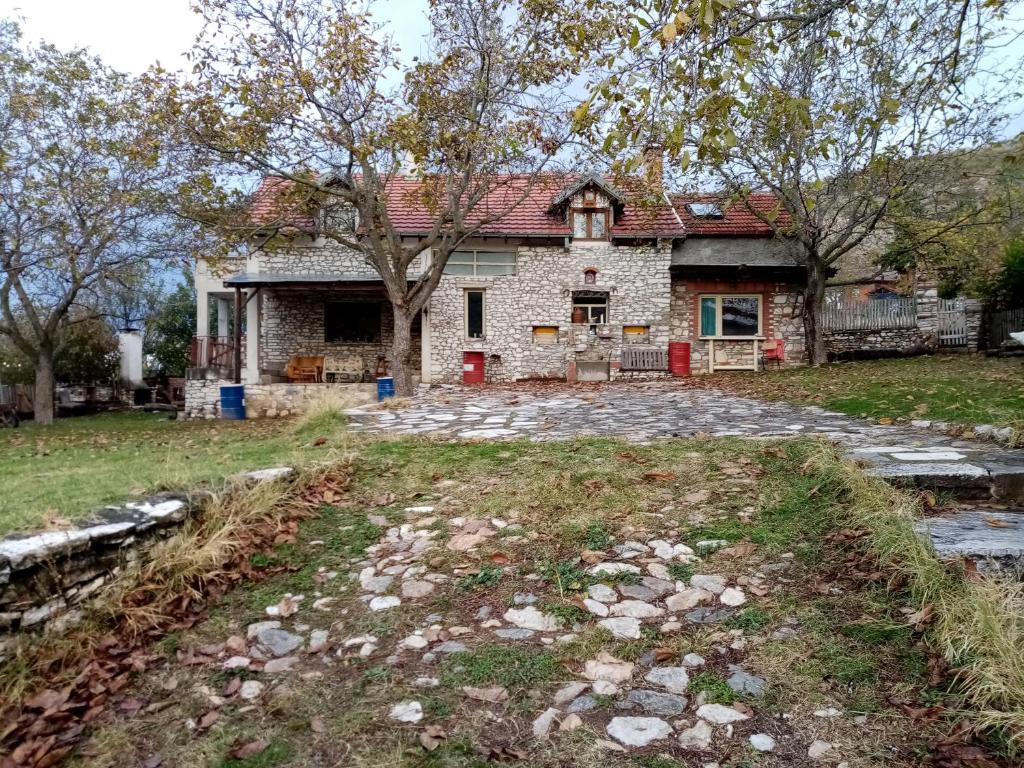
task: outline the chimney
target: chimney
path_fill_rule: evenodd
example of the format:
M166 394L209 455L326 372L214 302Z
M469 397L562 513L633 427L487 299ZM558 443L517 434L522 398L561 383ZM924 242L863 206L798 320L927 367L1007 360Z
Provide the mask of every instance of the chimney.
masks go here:
M400 163L400 175L407 176L416 176L419 171L414 154L409 150L405 150L403 157Z
M649 192L653 194L661 194L664 190L664 145L659 142L652 142L645 146L642 155L644 178Z

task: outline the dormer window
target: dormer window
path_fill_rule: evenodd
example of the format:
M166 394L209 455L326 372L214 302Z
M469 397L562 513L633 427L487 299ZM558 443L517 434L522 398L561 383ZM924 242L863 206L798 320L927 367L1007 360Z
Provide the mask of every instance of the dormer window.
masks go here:
M570 213L574 239L587 240L603 240L607 238L609 213L607 208L583 208L581 209L572 209Z

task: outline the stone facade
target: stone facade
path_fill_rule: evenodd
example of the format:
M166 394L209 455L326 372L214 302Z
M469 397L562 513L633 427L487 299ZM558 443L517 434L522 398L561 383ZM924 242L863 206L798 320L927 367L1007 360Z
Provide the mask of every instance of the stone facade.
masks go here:
M823 335L828 353L833 356L841 358L858 356L885 355L904 355L919 354L926 351L934 351L936 347L936 338L934 334L924 329L918 328L900 328L876 330L843 330L825 331Z
M317 384L295 383L271 383L269 384L245 384L246 418L272 418L294 416L302 412L306 403L319 394L332 390L342 393L345 399L355 405L373 402L376 397L376 384ZM220 413L220 387L234 382L214 379L195 379L186 381L184 414L186 418L217 418Z
M673 341L689 341L691 345L691 370L695 373L709 372L711 365L710 356L711 340L700 336L700 296L712 294L740 294L755 295L761 297L761 336L766 339L777 339L783 342L783 365L789 367L805 364L805 351L802 315L803 287L797 284L775 281L690 279L681 274L672 284L671 336ZM754 367L754 343L749 340L726 340L716 339L714 343L715 367Z
M432 297L428 311L430 330L430 377L433 382L461 382L464 352L483 352L488 363L487 380L500 381L544 377L566 378L575 360L608 362L612 378L617 375L623 344L624 326L646 327L646 345L666 349L670 331L670 243L666 241L651 245L616 245L606 242L576 242L569 246L520 246L516 252L516 274L490 277L445 276ZM572 325L573 294L584 291L607 295L607 320L591 332L590 325ZM482 338L466 337L466 290L484 291L484 333ZM553 336L534 334L537 328L556 329ZM593 272L593 283L586 282L585 269Z

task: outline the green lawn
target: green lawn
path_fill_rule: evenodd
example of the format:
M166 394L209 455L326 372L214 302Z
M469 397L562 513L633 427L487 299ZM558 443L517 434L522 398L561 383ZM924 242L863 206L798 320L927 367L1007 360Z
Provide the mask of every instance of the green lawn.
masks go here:
M83 517L104 504L122 502L134 496L161 490L188 489L215 482L232 473L296 461L325 453L334 441L314 447L311 441L320 435L297 430L293 422L173 421L165 414L113 413L63 419L48 427L38 427L29 422L14 430L0 428L0 534L23 529L35 529Z
M935 355L914 358L840 363L778 371L718 374L702 379L703 383L754 397L817 405L852 415L883 419L923 419L969 425L984 424L1013 427L1024 432L1024 358L994 358L972 355Z

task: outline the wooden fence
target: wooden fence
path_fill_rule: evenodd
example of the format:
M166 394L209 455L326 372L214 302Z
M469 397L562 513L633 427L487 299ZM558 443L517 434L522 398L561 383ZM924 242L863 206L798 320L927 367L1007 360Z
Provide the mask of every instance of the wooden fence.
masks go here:
M828 331L910 329L917 327L917 312L916 303L913 298L903 298L861 301L853 300L845 296L827 296L823 312L823 329Z
M1024 307L1006 310L990 313L988 317L987 330L987 349L997 349L1005 344L1012 344L1013 340L1009 337L1011 332L1024 331Z

